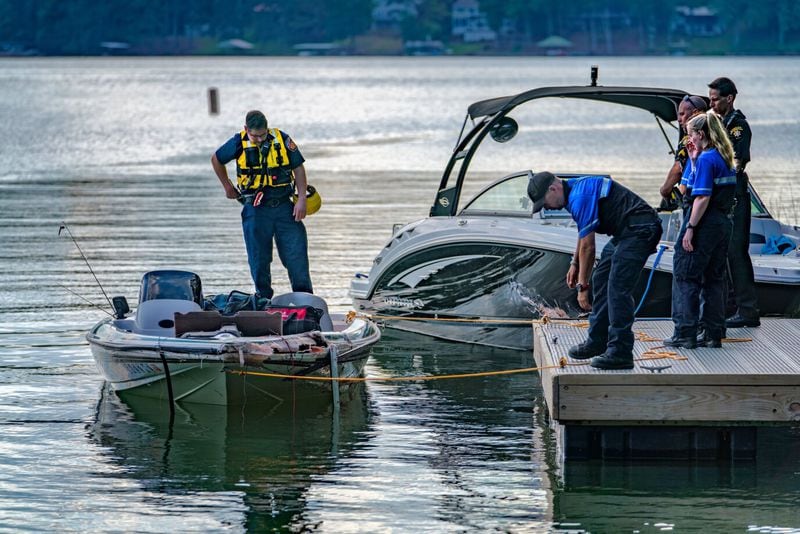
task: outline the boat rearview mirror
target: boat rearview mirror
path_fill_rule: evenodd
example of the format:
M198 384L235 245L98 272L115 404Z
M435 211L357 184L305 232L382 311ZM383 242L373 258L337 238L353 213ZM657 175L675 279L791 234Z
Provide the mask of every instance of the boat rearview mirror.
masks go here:
M497 142L504 143L512 139L518 133L518 123L513 119L509 117L504 117L491 126L490 132L491 138Z

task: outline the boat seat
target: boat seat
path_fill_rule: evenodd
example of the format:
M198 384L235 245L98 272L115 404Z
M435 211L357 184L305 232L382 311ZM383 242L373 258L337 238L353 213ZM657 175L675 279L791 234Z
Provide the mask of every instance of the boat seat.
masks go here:
M243 310L236 313L233 317L236 326L243 336L250 337L255 337L282 334L282 315L278 312L275 313L262 311Z
M282 321L280 313L271 313L263 311L255 311L248 310L240 311L232 316L225 316L216 311L192 311L185 313L175 313L174 319L175 323L175 334L177 338L189 333L214 333L225 331L228 326L235 328L235 333L245 337L257 337L273 335L280 335L282 331Z
M272 306L310 306L318 309L323 312L320 321L320 329L325 332L330 332L334 330L333 323L328 311L327 303L320 297L309 293L299 292L293 292L285 294L279 295L272 298L271 303Z
M195 301L175 299L152 299L140 303L136 311L135 322L136 326L141 333L148 335L166 336L173 337L175 334L175 314L189 312L200 311L201 307Z

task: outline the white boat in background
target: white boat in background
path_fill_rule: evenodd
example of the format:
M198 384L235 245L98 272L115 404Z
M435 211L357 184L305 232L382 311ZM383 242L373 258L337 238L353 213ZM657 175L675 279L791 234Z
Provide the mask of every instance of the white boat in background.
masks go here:
M362 318L329 314L324 299L306 293L292 293L275 297L266 309L241 310L233 314L224 314L217 310L205 310L200 279L196 274L184 271L152 271L143 276L137 310L131 317L124 297L113 298L116 315L97 323L86 336L99 371L116 391L159 399L221 405L257 402L259 398L268 397L272 400L292 396L331 398L331 380L307 380L281 378L286 376L360 378L372 347L380 338L380 331L374 323ZM349 387L346 381L338 385L344 390Z
M460 199L476 152L486 154L495 168L505 168L507 161L527 160L508 156L519 127L510 114L523 104L554 98L606 103L635 108L652 114L669 144L663 125L677 129L677 108L687 92L673 89L589 86L542 87L518 94L476 102L469 107L459 138L445 170L428 217L408 224L396 225L388 242L376 257L368 274L355 274L349 291L357 310L385 321L385 326L457 341L528 350L532 347L531 320L543 317L577 317L581 312L574 292L563 283L577 240L577 230L568 212L543 210L534 215L527 194L528 181L537 170L552 170L545 160L535 169L516 170L490 183L465 204ZM762 247L771 240L800 243L800 228L774 220L752 187L750 248L760 309L762 315L800 317L800 260L796 249L783 254L762 254ZM640 304L637 317L670 317L673 247L683 218L680 210L660 212L664 228L661 251L649 259L633 295ZM547 142L538 131L529 129L525 152ZM561 178L594 175L598 172L555 172ZM597 235L597 255L601 253L609 236ZM665 174L672 161L664 159ZM501 144L482 143L489 138ZM616 150L611 140L608 150Z

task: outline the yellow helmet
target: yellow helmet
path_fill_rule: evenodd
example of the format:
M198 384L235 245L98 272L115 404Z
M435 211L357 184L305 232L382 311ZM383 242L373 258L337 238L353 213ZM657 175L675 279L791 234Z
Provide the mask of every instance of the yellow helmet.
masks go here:
M307 185L306 199L307 201L306 208L306 215L311 215L317 212L321 208L322 202L321 197L316 188L311 185ZM296 195L292 195L292 201L296 203L297 199Z

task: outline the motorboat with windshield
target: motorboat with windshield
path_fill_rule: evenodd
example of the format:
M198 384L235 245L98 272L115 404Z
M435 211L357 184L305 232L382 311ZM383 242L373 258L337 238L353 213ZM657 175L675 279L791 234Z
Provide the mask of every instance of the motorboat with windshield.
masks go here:
M386 326L464 342L530 350L532 339L530 320L545 317L578 317L581 313L575 294L563 281L577 242L577 229L566 210L533 212L526 190L530 177L539 170L553 170L548 161L540 161L535 169L510 170L478 191L469 201L461 202L467 190L476 190L466 178L484 178L488 173L471 170L481 152L491 152L491 173L521 159L504 155L521 128L513 113L534 122L537 139L521 146L526 151L547 152L548 136L554 137L535 113L520 113L520 106L551 98L605 106L603 112L612 117L609 109L651 113L674 155L667 129L677 130L677 108L687 92L673 89L599 86L594 82L589 86L542 87L518 94L476 102L469 107L459 137L436 192L428 217L408 224L396 224L388 241L375 259L369 273L356 273L349 290L356 309L385 322ZM750 249L762 315L800 316L800 262L794 244L800 243L800 229L774 219L752 186ZM660 210L664 231L658 252L649 258L635 292L638 317L670 317L673 244L682 224L682 211ZM611 176L604 172L576 170L555 173L561 178L594 175ZM765 253L765 245L779 241L791 244L784 254ZM566 146L575 161L587 159L580 146ZM597 235L598 255L609 237ZM643 143L634 136L628 146ZM671 160L664 159L664 175ZM636 191L635 184L625 183ZM563 141L569 143L570 132Z

